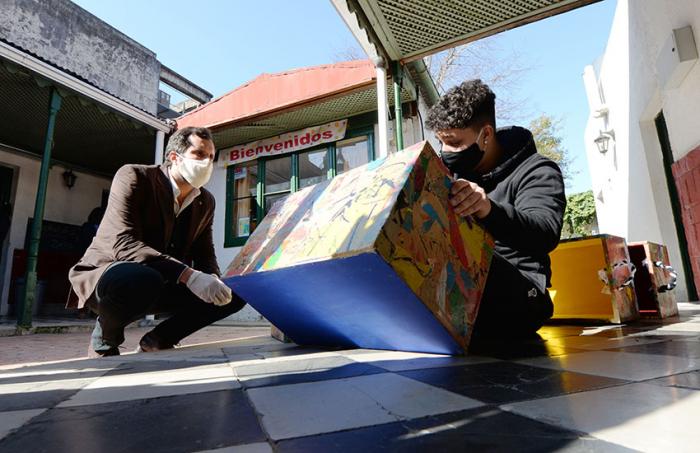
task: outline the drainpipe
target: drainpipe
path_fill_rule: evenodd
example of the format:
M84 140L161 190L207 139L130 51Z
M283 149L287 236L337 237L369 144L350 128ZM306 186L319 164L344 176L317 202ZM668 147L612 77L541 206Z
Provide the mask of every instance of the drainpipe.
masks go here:
M163 131L158 130L156 131L155 150L155 159L154 163L157 165L161 165L164 161L164 142L165 134ZM139 327L146 327L155 325L155 315L149 314L151 315L145 315L144 319L138 322Z
M409 63L407 66L415 73L419 87L420 87L426 101L427 106L432 107L439 100L440 96L431 77L428 69L423 59L419 59Z
M388 113L387 90L387 85L386 80L387 76L384 58L379 57L374 60L376 69L377 87L377 100L378 122L378 129L379 135L378 139L379 151L377 157L382 158L388 156Z
M31 328L32 322L32 312L35 301L37 278L36 270L37 266L40 241L47 191L49 171L50 167L56 117L60 109L62 99L56 88L52 86L49 107L49 114L44 145L44 151L40 170L40 174L29 243L25 281L25 290L22 298L23 308L18 317L18 326L22 328Z
M404 149L403 140L402 111L401 93L403 78L403 70L400 63L399 61L393 62L393 76L394 100L395 122L395 127L396 147L397 151Z

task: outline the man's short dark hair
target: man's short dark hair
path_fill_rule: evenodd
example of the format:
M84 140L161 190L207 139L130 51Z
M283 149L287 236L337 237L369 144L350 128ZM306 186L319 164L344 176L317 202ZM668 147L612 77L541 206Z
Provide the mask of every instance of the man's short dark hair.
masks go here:
M429 111L426 120L426 126L433 131L437 131L449 129L462 129L472 126L481 126L489 124L495 127L495 95L489 87L479 79L466 81L448 90Z
M168 157L172 151L179 154L184 154L191 145L188 138L192 135L195 135L199 137L213 142L213 137L211 132L208 128L202 127L187 127L178 130L169 138L164 155L164 160L166 163L170 162Z

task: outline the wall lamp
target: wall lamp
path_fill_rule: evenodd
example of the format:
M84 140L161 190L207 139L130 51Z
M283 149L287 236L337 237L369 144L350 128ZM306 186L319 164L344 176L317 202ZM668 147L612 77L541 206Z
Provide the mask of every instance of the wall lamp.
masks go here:
M77 179L77 176L71 171L73 170L68 169L62 173L62 175L65 185L70 189L74 186Z
M594 139L594 141L600 153L604 154L608 151L611 139L613 142L615 139L614 133L611 129L611 131L601 131L598 137Z

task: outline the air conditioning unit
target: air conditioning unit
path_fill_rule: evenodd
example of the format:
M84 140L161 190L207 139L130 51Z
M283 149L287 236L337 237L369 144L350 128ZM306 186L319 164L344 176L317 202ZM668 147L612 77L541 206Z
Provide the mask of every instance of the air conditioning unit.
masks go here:
M698 51L691 26L687 26L679 29L674 29L662 48L657 60L657 72L659 76L662 87L667 90L680 87L683 81L698 60Z
M158 104L166 108L169 108L170 106L171 95L159 89L158 94Z

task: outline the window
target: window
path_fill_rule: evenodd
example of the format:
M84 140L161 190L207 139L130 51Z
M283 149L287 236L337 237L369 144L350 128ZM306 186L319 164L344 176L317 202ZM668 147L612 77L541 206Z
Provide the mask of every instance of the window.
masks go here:
M370 156L368 150L370 142L367 135L362 135L337 142L336 145L336 170L337 174L341 174L345 172L370 162Z
M279 200L287 197L292 190L292 155L285 155L285 156L269 159L264 161L264 204L264 212L267 213L274 203Z
M330 154L328 148L326 147L320 149L304 152L299 154L299 189L304 188L318 183L331 178L330 171L330 162L329 158Z
M231 200L229 204L233 209L227 209L227 213L226 217L230 228L230 233L235 237L247 237L257 224L258 212L257 196L258 178L258 167L257 162L251 161L231 168L227 175L227 184L228 190L227 199Z
M370 162L374 157L373 137L372 128L355 131L349 131L343 140L311 149L269 158L260 159L229 167L227 171L227 197L225 246L241 246L259 222L276 202L299 190L333 178L333 177Z

